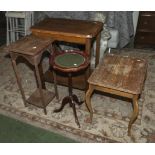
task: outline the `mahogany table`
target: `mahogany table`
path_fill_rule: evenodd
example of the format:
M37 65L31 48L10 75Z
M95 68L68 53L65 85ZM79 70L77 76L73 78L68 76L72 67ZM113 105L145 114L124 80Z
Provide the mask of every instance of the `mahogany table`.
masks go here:
M99 62L100 48L100 41L101 33L103 26L103 22L93 21L76 20L68 19L48 18L31 27L32 34L42 37L46 37L51 38L56 41L62 41L67 42L80 44L85 45L85 50L89 56L90 60L91 58L91 49L92 43L96 38L96 57L95 64L96 66ZM86 85L86 81L84 80L83 82L83 75L78 75L74 77L73 78L73 87L75 87L81 89L85 89ZM59 76L57 79L59 84L60 83L66 85L67 85L67 77L63 76ZM50 71L47 71L45 75L45 80L49 82L53 79L51 76Z
M90 119L86 120L92 123L93 111L91 104L91 96L94 90L102 91L103 92L120 96L132 99L133 103L133 113L130 119L128 127L128 135L132 134L131 133L131 127L138 115L138 99L140 94L141 94L144 83L146 76L147 67L147 63L144 59L132 58L127 56L123 56L111 54L110 54L106 56L105 56L103 61L99 64L91 75L88 80L89 86L89 88L86 94L86 104L88 108L90 113Z
M82 70L86 70L88 67L90 63L89 59L87 54L82 51L76 51L72 50L70 51L66 51L68 52L62 51L60 52L55 54L50 57L50 64L52 69L53 67L54 79L55 83L56 81L57 76L57 71L66 73L68 77L68 85L69 95L63 98L60 108L54 110L54 112L58 112L62 111L65 105L68 104L72 107L75 118L75 122L77 123L78 127L80 127L80 123L79 123L76 111L76 107L75 104L81 105L83 102L84 101L79 101L78 97L74 94L73 95L72 88L72 74L76 72L76 73Z

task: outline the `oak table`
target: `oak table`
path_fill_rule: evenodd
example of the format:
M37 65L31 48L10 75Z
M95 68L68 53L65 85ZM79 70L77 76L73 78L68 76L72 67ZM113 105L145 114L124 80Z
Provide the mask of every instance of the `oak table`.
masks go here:
M53 40L49 39L45 39L39 38L35 36L29 35L31 36L27 36L13 43L8 46L12 62L13 67L17 80L18 85L21 92L25 107L26 105L27 107L27 103L32 104L38 107L43 108L45 114L47 113L46 111L46 107L49 103L55 96L56 94L47 90L46 91L45 85L42 74L42 67L41 62L42 54L48 49L50 50ZM18 57L22 57L26 59L30 64L34 66L35 70L36 79L38 88L35 91L28 99L26 99L23 87L22 86L21 77L18 71L17 67L16 60Z
M96 57L95 64L96 66L99 62L100 48L100 42L101 32L103 27L103 23L102 22L94 21L76 20L70 19L52 18L48 18L31 27L32 34L39 36L44 38L45 37L51 38L56 41L61 41L85 45L85 49L84 51L88 53L90 60L91 58L91 49L92 43L96 38ZM73 87L75 87L81 89L85 89L86 85L86 81L84 80L83 82L83 74L73 77ZM58 79L58 83L60 83L64 85L67 85L67 77L63 76L59 76ZM49 75L51 75L49 70L45 74L45 80L49 82L51 82L52 77Z
M91 104L91 96L94 90L102 91L103 92L120 96L132 99L133 103L133 113L130 119L128 127L128 135L131 135L131 127L138 115L138 99L140 94L141 94L146 76L147 68L147 64L146 60L142 59L125 56L110 54L105 56L103 60L96 68L88 80L89 86L88 92L87 90L86 95L86 104L90 113L90 120L89 117L87 121L92 122L93 112L93 110Z

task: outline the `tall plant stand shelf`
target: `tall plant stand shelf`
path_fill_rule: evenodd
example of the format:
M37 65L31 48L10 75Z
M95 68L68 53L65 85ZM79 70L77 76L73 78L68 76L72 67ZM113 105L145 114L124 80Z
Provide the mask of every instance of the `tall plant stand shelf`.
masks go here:
M44 79L43 80L42 66L41 61L42 55L46 50L51 48L51 45L53 41L50 39L42 39L32 35L31 35L23 38L8 46L12 62L13 67L16 77L17 81L22 97L23 101L25 106L27 106L27 103L34 105L38 107L43 108L45 114L47 114L46 107L55 96L56 94L47 90L45 86ZM34 66L35 70L36 79L37 85L38 88L32 94L28 99L26 99L23 87L22 86L21 78L17 68L16 59L20 56L26 59L30 64Z

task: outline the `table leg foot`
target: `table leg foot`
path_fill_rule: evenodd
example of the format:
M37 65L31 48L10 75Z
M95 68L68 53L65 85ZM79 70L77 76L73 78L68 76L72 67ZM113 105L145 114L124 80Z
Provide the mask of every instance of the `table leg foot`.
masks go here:
M65 105L69 103L70 107L72 107L75 119L75 121L79 128L80 128L80 123L79 123L76 111L75 103L76 104L80 105L78 104L82 102L79 102L78 98L75 98L78 96L74 95L72 96L66 96L63 100L61 105L60 108L54 110L54 112L61 112L65 106Z
M43 110L44 110L44 114L47 115L47 111L45 107Z
M27 107L28 107L28 105L26 101L24 101L24 106Z
M72 100L70 104L72 104L72 106L70 107L72 107L75 119L75 121L79 128L80 128L80 124L78 119L76 111L75 102L73 101Z
M54 110L54 112L61 112L65 106L66 104L71 102L71 98L68 96L66 96L62 101L62 103L60 107L60 108Z
M74 94L72 96L73 100L76 104L80 105L85 101L79 101L78 97Z
M91 117L87 117L84 121L86 123L92 123L92 121Z

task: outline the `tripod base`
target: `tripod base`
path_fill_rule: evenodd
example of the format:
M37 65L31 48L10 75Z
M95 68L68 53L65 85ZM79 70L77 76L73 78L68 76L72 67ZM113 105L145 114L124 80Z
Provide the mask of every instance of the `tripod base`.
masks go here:
M75 104L81 105L83 102L84 101L80 101L80 103L77 96L73 94L74 95L64 97L62 101L62 103L59 109L55 109L54 112L61 112L65 106L65 105L69 103L70 107L72 107L75 119L75 121L79 128L80 128L80 123L79 123L77 115L76 110Z

